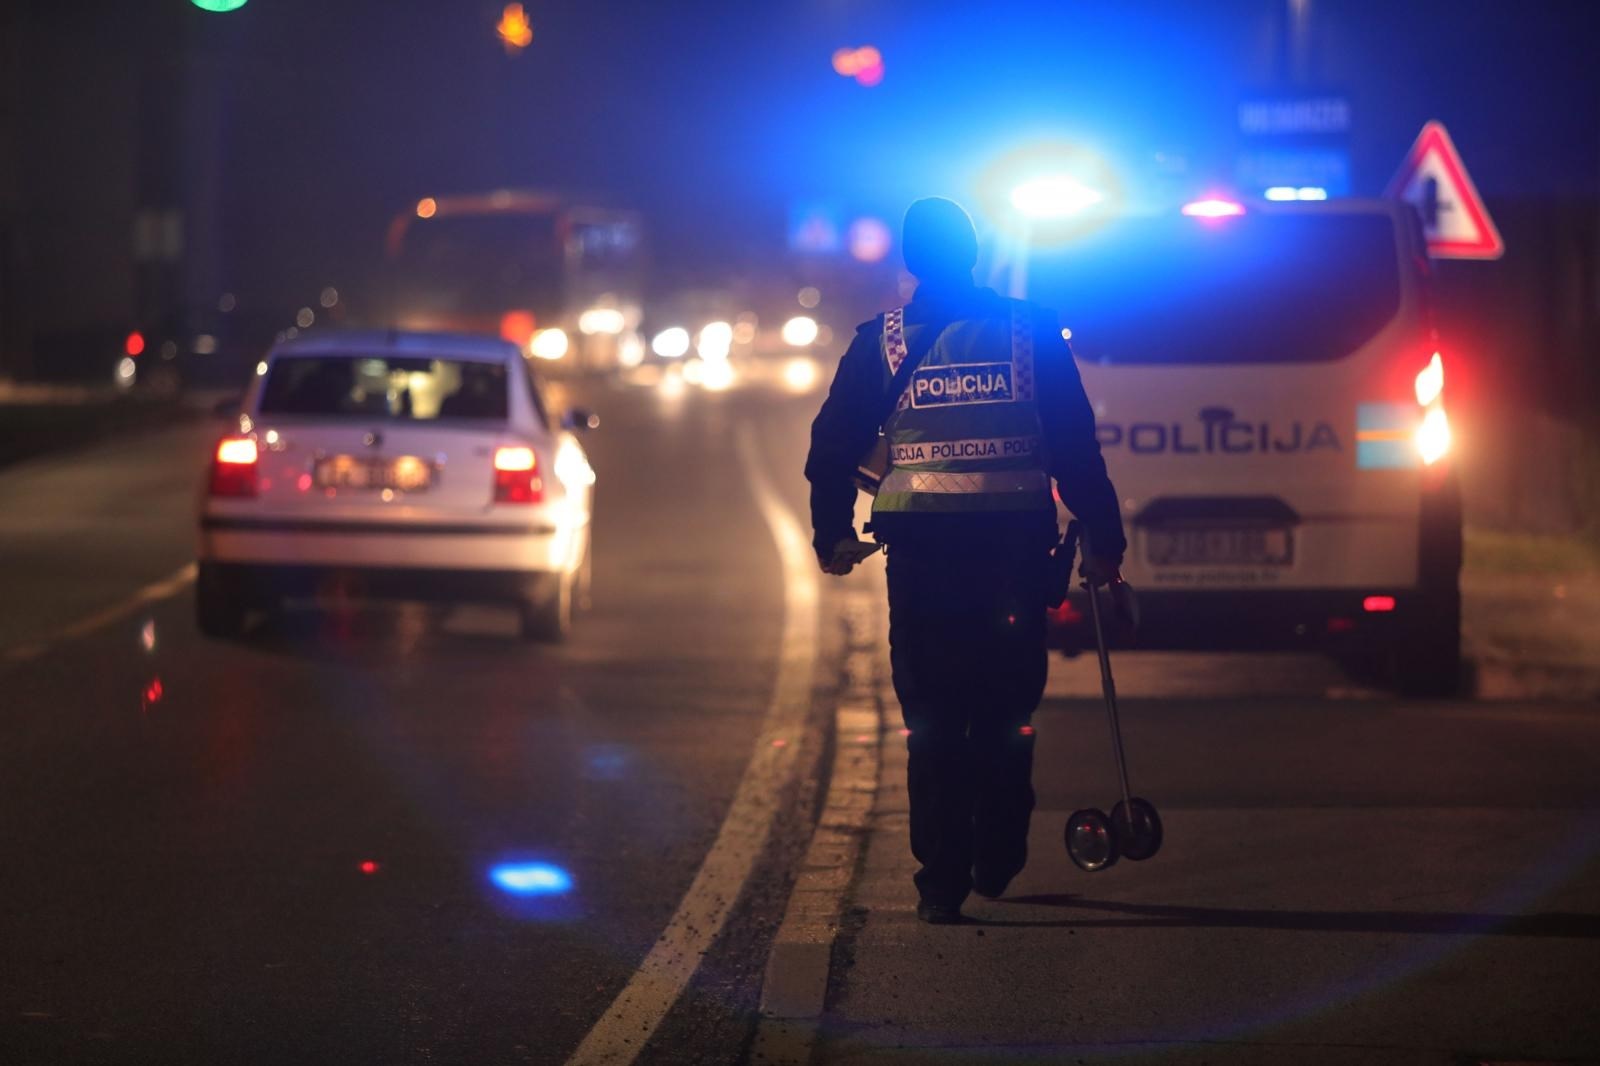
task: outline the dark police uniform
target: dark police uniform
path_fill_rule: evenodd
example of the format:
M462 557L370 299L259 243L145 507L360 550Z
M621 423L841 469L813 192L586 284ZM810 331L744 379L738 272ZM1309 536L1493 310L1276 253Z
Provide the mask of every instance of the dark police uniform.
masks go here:
M935 290L925 283L906 307L862 324L845 355L814 426L807 464L815 547L825 560L839 540L853 536L854 472L861 456L875 441L895 370L922 329L941 328L883 428L892 460L874 503L871 532L888 546L891 664L908 736L912 850L922 867L914 878L923 902L958 908L978 875L978 887L1002 886L1025 865L1028 822L1033 808L1031 716L1042 696L1047 670L1045 603L1048 553L1058 536L1051 479L1068 509L1086 523L1097 555L1119 561L1126 546L1115 492L1107 475L1081 379L1052 313L968 284Z

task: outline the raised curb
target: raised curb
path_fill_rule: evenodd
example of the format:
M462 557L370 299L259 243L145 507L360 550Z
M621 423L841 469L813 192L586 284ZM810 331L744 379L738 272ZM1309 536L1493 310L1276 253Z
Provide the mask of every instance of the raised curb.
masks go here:
M832 947L839 932L845 897L853 882L864 848L880 771L887 670L877 604L866 594L853 595L846 616L850 637L843 689L835 715L835 749L829 786L816 826L769 954L760 1000L761 1024L751 1061L767 1063L802 1063L809 1060L817 1021L823 1013Z

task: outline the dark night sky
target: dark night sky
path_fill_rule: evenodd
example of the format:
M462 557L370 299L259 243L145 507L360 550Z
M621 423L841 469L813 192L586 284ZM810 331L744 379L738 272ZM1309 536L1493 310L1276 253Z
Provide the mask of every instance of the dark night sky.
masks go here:
M1188 156L1196 185L1231 164L1239 93L1274 80L1285 0L1119 0L990 4L855 0L689 4L529 2L536 40L524 54L508 58L491 30L501 4L484 0L253 0L232 15L201 14L180 0L132 4L34 4L35 31L62 36L58 54L76 62L75 35L100 40L81 51L85 79L107 54L123 64L152 56L183 71L190 98L219 100L225 160L221 191L232 284L278 288L355 273L377 248L386 219L422 195L516 184L602 192L649 212L659 261L702 269L780 241L786 203L821 195L891 215L910 197L937 191L966 196L986 159L1030 136L1070 136L1094 145L1131 169L1134 180L1155 150ZM1600 2L1571 0L1313 0L1313 82L1345 92L1353 104L1352 163L1356 193L1377 194L1424 120L1445 120L1488 199L1600 198ZM871 43L883 50L888 76L869 91L832 74L828 57L838 45ZM124 101L105 100L106 113L138 119Z

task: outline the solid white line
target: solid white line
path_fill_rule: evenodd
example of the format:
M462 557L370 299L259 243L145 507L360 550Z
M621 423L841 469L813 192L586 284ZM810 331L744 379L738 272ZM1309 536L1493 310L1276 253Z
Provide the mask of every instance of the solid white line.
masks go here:
M669 924L633 976L568 1061L574 1066L631 1064L677 1000L736 903L769 836L780 796L802 767L800 738L809 714L818 640L819 573L810 542L763 469L753 429L743 422L736 429L737 452L748 483L779 552L784 584L784 615L775 688L751 758L717 838Z
M145 586L126 598L62 628L40 641L18 645L6 650L0 657L10 662L22 662L39 656L55 645L84 637L131 614L142 606L171 597L195 580L198 565L192 562L165 578Z

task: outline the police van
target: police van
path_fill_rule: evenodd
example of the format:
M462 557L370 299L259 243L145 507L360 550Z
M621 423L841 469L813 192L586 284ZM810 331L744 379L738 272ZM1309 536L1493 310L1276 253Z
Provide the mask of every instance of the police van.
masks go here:
M1450 361L1435 333L1426 245L1411 207L1381 200L1245 204L1211 199L1163 216L1119 217L1055 254L1034 254L1027 273L1027 297L1059 310L1096 415L1099 439L1122 504L1130 542L1123 573L1140 590L1142 648L1318 647L1376 653L1403 690L1418 694L1449 694L1459 679L1461 508L1447 412Z

